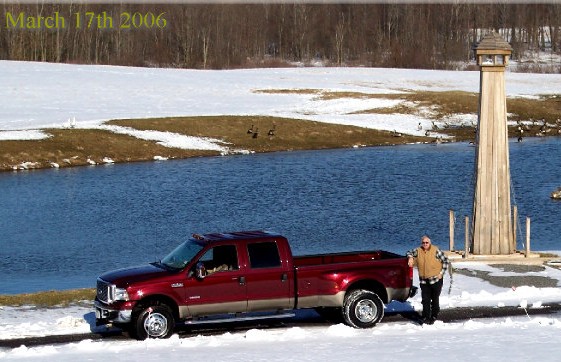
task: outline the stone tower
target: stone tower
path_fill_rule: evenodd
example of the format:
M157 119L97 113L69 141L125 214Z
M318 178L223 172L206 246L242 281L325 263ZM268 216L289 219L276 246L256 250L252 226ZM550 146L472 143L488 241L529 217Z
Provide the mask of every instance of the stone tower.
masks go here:
M476 180L473 205L472 242L472 253L478 255L504 255L513 253L515 249L511 213L510 186L510 174L505 82L504 72L512 51L511 46L497 34L493 32L485 36L474 48L478 66L480 67L480 93L476 144L475 167Z

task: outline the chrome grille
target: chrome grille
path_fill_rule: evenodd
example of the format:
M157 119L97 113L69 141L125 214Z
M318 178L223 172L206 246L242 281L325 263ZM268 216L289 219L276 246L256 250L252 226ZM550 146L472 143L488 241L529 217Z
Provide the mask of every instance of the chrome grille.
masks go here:
M108 303L110 298L111 292L110 294L111 284L103 280L98 278L97 281L97 299L102 302L107 303Z

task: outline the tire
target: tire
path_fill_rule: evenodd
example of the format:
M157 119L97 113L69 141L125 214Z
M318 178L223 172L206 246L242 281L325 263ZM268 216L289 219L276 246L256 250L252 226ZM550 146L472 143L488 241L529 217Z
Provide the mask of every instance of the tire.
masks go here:
M129 332L132 337L139 340L144 340L148 338L169 338L173 332L175 324L174 318L170 308L165 305L152 305L143 309L138 313L134 313Z
M368 290L363 290L361 289L350 292L345 298L343 309L343 316L346 324L355 328L372 328L383 318L384 312L384 307L383 303L377 294Z

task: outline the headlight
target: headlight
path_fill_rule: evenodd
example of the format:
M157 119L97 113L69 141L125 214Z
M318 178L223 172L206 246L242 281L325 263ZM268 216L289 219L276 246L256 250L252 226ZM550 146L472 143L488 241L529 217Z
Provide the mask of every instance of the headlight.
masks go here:
M117 287L113 285L112 292L112 298L110 298L114 301L128 301L129 299L128 293L127 292L125 288L117 288Z

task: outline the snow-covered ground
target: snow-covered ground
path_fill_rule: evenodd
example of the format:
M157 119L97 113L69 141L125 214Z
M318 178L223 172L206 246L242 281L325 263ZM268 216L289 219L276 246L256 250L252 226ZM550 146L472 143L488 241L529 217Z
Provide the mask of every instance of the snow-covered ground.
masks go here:
M108 127L102 123L111 119L178 116L219 115L266 115L344 124L422 136L433 127L429 109L419 109L418 114L355 114L360 111L394 106L401 101L382 98L338 98L325 100L318 98L322 92L359 92L367 94L392 94L418 90L435 91L455 90L471 92L479 92L479 72L365 68L308 68L223 70L169 69L0 61L0 96L2 106L0 110L0 139L37 139L49 136L40 130L53 127L102 128L183 148L225 150L225 146L215 140L205 140L162 132L137 131L121 127ZM542 94L557 94L561 88L561 76L557 74L527 74L506 72L507 97L536 97ZM458 114L436 123L440 127L446 122L450 124L475 124L477 120L475 111L470 114ZM311 90L315 92L279 93L273 90Z
M108 128L103 123L109 119L172 116L221 115L271 115L353 125L419 135L432 127L432 121L421 112L417 115L352 114L358 111L395 105L396 100L343 98L322 101L316 94L259 92L265 90L308 89L320 91L342 91L385 94L415 90L439 91L444 90L478 91L479 73L442 71L360 68L307 68L232 70L214 71L117 67L0 61L0 139L38 139L48 136L40 130L51 127ZM407 321L383 323L371 330L357 330L341 325L326 327L299 327L268 330L254 329L244 332L185 338L174 336L168 340L130 341L87 340L77 343L0 350L0 360L53 360L60 361L93 360L134 361L152 359L170 360L285 361L384 361L414 358L423 361L440 359L497 361L524 360L558 361L561 350L561 315L523 317L436 324L422 327ZM498 288L477 278L455 274L452 285L447 277L441 300L443 308L478 306L540 308L546 303L561 302L561 289L514 285L510 288ZM0 340L53 334L86 333L96 329L92 307L40 309L31 307L0 307ZM536 97L542 94L558 94L561 89L561 75L506 73L506 85L508 97ZM220 143L166 133L137 132L129 129L111 127L114 132L134 132L134 136L158 140L186 148L221 147ZM476 263L458 263L457 267L502 274L498 269ZM420 297L416 296L409 304L390 304L388 310L420 308ZM448 122L476 122L475 112L468 115L454 115ZM551 267L538 274L561 281L561 272Z
M230 362L265 361L386 361L405 358L416 358L424 362L443 358L459 361L499 361L522 360L557 361L561 348L561 314L527 316L489 319L475 319L462 322L445 323L438 321L433 325L419 326L405 319L389 322L383 321L373 329L358 330L343 325L277 328L273 329L253 329L210 336L199 335L180 339L177 334L166 340L127 341L89 340L67 344L30 347L23 345L17 348L0 350L0 359L19 361L46 359L60 361L93 360L136 361L154 358L173 361L203 359L217 361L226 359ZM446 276L441 299L441 308L485 306L498 308L512 306L523 309L546 308L544 304L561 302L561 288L537 288L532 286L514 285L508 288L501 288L475 277L454 273L452 277ZM78 306L66 308L38 309L31 307L0 307L0 339L8 339L59 334L86 333L96 330L94 313L91 307ZM504 277L521 274L505 272L501 269L477 262L457 262L454 268L488 272L495 276ZM386 307L387 311L421 310L420 296L416 295L409 303L392 303ZM561 286L561 270L547 266L544 271L524 273L528 275L556 279Z

